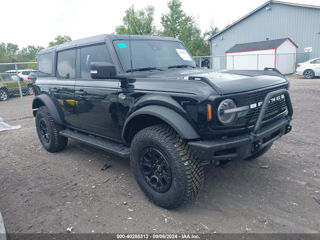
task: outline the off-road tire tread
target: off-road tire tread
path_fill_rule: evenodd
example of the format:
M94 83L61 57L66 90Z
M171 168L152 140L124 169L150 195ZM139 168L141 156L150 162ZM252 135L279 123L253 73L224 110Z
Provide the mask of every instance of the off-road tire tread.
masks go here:
M138 132L134 138L131 146L135 147L134 146L139 139L145 137L156 136L160 142L167 146L171 146L174 148L167 148L167 151L174 150L179 156L176 162L179 168L184 168L186 184L182 195L175 199L175 202L167 203L166 204L160 203L149 194L145 192L148 197L154 202L159 205L166 208L171 209L176 208L182 205L185 201L195 199L199 192L204 182L204 171L200 161L195 157L191 150L188 146L187 142L180 137L170 126L163 124L148 127ZM180 182L184 179L179 179Z
M52 128L53 136L51 136L52 143L48 149L46 148L47 151L52 153L61 151L66 147L68 142L68 138L63 136L59 135L59 132L65 128L58 124L57 124L50 114L46 106L42 106L38 109L37 114L41 113L44 114L48 121L50 125L50 128Z

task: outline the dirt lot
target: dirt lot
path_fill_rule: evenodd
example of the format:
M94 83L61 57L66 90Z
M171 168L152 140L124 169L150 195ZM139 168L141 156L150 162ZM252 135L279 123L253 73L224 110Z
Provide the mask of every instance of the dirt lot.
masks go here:
M320 79L307 80L300 78L289 77L291 84L290 92L294 106L293 132L278 141L266 155L253 162L235 161L222 168L208 166L206 184L196 201L174 211L168 211L160 208L149 202L138 187L131 173L128 160L117 158L104 152L70 140L68 148L61 153L53 154L47 153L41 146L36 135L34 120L30 113L32 97L24 98L27 117L21 120L14 120L20 117L20 98L11 99L7 102L0 102L0 116L13 125L21 123L22 129L0 133L0 207L8 232L14 233L23 232L65 232L68 227L73 227L73 232L226 232L268 232L286 233L297 232L320 232L320 204L313 198L320 199ZM112 167L104 171L100 170L107 161Z

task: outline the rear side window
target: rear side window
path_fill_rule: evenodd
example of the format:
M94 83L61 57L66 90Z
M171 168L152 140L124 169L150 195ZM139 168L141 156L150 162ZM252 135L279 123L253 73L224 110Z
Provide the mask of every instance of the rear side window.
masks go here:
M6 81L11 81L11 79L9 74L3 74L2 77L3 80Z
M111 63L112 61L110 56L105 45L101 44L102 45L97 45L86 47L81 48L80 51L80 64L81 78L84 79L91 79L90 72L90 64L93 62L107 62Z
M53 71L53 53L48 53L44 54L38 55L38 65L39 75L52 75Z
M312 62L314 64L320 64L320 59L317 59Z
M75 70L76 50L72 49L73 50L68 50L60 52L58 52L57 61L57 75L59 78L66 79L74 79L75 77Z

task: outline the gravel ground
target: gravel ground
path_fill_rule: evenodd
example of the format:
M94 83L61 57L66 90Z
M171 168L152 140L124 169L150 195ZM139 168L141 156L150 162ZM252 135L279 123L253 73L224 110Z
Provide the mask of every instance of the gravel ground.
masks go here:
M52 154L45 151L38 140L31 111L32 96L24 97L25 113L21 113L20 98L13 98L6 102L0 102L0 116L13 125L22 124L22 129L0 133L0 207L8 233L31 233L40 232L49 233L66 232L67 227L73 227L73 232L83 233L98 232L207 232L240 233L247 232L270 233L290 233L294 232L307 233L320 232L320 204L315 200L320 199L320 123L318 119L320 115L320 79L307 80L297 77L288 77L291 83L290 91L294 107L293 131L276 142L269 152L255 161L237 161L227 164L224 168L209 166L206 172L206 183L196 201L185 205L177 210L169 211L160 208L148 201L137 185L130 170L129 161L115 157L104 152L71 140L69 145L63 152ZM108 162L112 167L104 171L100 169ZM23 115L23 120L16 120Z

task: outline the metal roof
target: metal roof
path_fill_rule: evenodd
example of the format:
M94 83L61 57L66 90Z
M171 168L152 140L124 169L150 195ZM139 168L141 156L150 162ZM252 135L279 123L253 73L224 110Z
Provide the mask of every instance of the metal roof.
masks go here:
M209 37L208 40L209 41L227 30L231 28L238 23L247 18L258 11L270 4L273 3L285 5L300 7L311 8L319 9L320 11L320 6L303 4L287 2L272 0L270 0L268 1L254 10L250 12L244 16L226 27L217 33Z
M277 48L283 43L287 40L288 40L297 48L299 47L289 38L283 38L281 39L269 40L254 42L244 43L240 44L236 44L232 47L226 51L226 53L237 52L242 52L258 50L271 49L275 49Z

